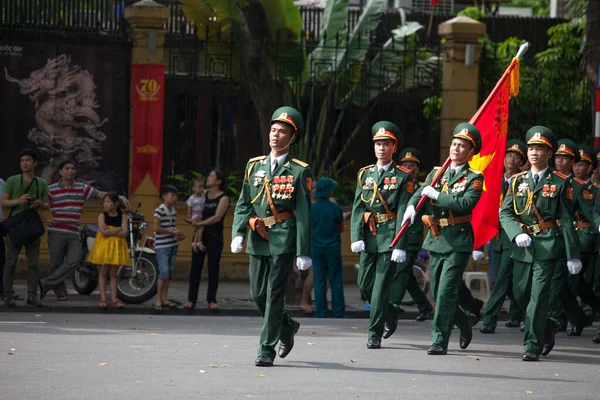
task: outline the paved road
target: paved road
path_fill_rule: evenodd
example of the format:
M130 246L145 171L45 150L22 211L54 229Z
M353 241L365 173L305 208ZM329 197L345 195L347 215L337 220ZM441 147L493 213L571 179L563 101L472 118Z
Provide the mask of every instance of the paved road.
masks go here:
M293 352L284 360L277 359L275 368L258 368L253 365L261 320L253 317L163 316L104 314L45 314L41 313L4 313L0 315L0 397L7 400L34 399L300 399L535 399L600 399L600 346L591 342L593 330L588 327L581 338L570 338L561 333L556 348L550 356L537 363L522 363L521 333L517 330L501 327L496 335L482 335L476 332L471 347L463 351L458 348L458 331L452 336L449 355L433 357L424 352L430 343L430 323L401 321L397 334L384 343L385 349L366 350L366 320L347 319L341 320L300 319L302 325Z

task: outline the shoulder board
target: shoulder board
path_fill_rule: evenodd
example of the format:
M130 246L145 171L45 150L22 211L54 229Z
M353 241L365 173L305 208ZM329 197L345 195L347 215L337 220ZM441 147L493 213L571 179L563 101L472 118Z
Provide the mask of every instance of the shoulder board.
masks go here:
M412 173L411 172L410 170L404 167L397 165L396 164L396 168L408 174Z
M573 178L576 182L582 185L585 185L586 183L586 182L578 178Z
M516 178L524 175L529 171L523 171L521 172L516 174L511 177L511 179L514 178Z
M440 166L435 166L433 169L433 170L437 170L441 168Z
M309 164L304 162L297 159L292 159L292 163L293 162L299 165L304 168L308 167L309 165Z
M553 174L560 177L561 178L566 180L568 177L568 176L564 174L557 171L552 171Z
M373 167L375 164L370 164L372 165L368 165L364 167L363 167L358 171L362 171L369 168Z
M261 161L267 158L267 156L265 155L261 155L263 156L258 156L250 159L249 162L252 162Z
M470 171L476 174L480 175L483 173L480 171L476 170L472 168L469 168L469 172Z

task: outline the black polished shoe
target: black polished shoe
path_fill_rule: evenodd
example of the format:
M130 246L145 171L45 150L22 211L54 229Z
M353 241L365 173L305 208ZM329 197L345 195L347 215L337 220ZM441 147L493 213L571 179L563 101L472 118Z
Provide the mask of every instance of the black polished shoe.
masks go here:
M416 321L423 322L421 321L426 321L429 317L429 313L421 313L416 317Z
M539 361L539 355L538 355L531 351L527 351L523 354L522 359L522 361Z
M459 345L461 349L466 349L469 345L471 343L472 337L472 329L473 325L475 325L472 320L476 317L472 314L470 320L466 330L461 330L460 332Z
M600 343L600 334L596 334L598 335L595 335L592 339L593 342L596 343Z
M520 331L523 332L525 331L525 326L524 322L522 322L520 327Z
M26 302L29 306L30 305L37 307L42 307L42 305L41 301L36 297L38 296L31 296L27 298Z
M298 332L300 325L298 322L293 332L290 337L286 340L284 340L280 339L280 344L278 353L279 357L283 359L284 358L290 353L294 345L294 337L297 332Z
M541 354L543 356L547 356L552 350L555 344L555 337L556 333L560 330L560 326L561 325L557 324L556 325L552 331L551 330L550 337L546 340L548 340L548 342L544 344L543 350Z
M572 326L571 330L568 332L568 336L581 336L582 333L584 329L584 326L580 325L578 326Z
M6 307L13 308L17 307L16 306L15 302L13 297L5 296L5 299L4 299Z
M403 309L402 311L400 311L396 317L389 321L386 321L384 327L383 339L387 339L387 338L391 337L396 330L398 325L398 322L400 318L403 313Z
M430 355L446 355L447 353L447 349L446 349L441 346L436 344L432 344L428 350L427 349L427 354Z
M491 334L495 333L496 326L494 325L482 325L482 327L478 330L482 333L487 334Z
M38 284L40 289L40 300L43 300L45 297L47 293L47 290L45 290L41 281L41 279Z
M516 328L520 327L520 322L516 320L508 319L510 320L506 321L504 325L507 327L512 328Z
M259 356L255 361L255 366L260 367L272 367L273 365L273 360L266 356Z
M380 349L381 347L381 340L379 339L369 339L367 343L367 348L370 349Z
M483 301L479 299L474 299L476 303L475 309L471 310L472 319L472 325L470 326L475 326L481 319L481 311L484 305Z

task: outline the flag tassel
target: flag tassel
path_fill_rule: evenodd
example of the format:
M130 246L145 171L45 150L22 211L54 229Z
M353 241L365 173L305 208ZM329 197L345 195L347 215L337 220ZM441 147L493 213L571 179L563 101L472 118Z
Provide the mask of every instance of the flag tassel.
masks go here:
M517 97L519 95L520 83L520 59L515 57L513 60L515 61L515 64L510 76L510 92L511 98Z

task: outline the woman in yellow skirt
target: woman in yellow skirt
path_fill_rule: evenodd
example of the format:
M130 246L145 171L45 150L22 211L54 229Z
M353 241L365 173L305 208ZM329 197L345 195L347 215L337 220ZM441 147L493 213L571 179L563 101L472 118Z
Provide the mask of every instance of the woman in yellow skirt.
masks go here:
M88 256L88 262L95 264L100 266L99 286L100 288L100 298L99 307L103 309L107 309L106 292L106 283L107 273L110 273L110 277L111 307L122 308L125 306L117 299L117 274L120 266L130 264L130 256L125 238L128 234L127 219L118 207L119 203L118 194L113 191L106 193L103 199L103 206L106 211L98 216L98 222L99 230L95 240L94 245Z

